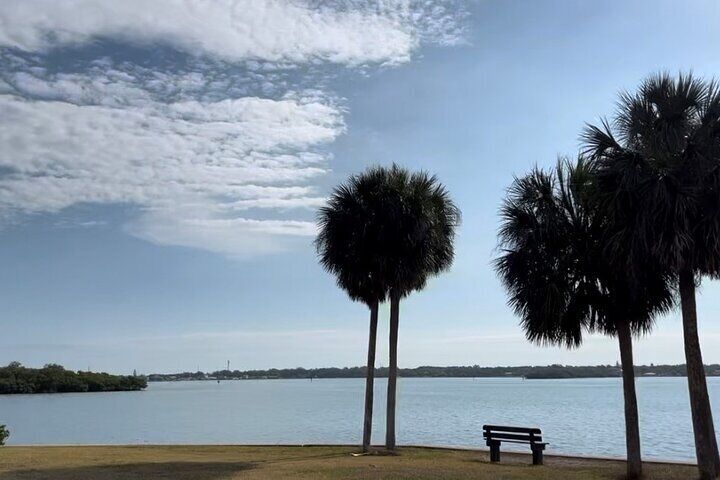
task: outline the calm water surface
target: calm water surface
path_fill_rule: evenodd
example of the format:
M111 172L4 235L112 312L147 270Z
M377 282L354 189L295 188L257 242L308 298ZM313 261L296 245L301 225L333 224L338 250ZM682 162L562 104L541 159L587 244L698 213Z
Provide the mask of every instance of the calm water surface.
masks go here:
M356 443L360 440L365 381L361 379L327 379L323 380L264 380L151 383L146 391L134 392L0 396L0 423L7 423L12 435L8 444L251 443ZM516 379L444 379L400 379L398 403L398 443L482 447L481 425L486 423L541 427L549 443L549 452L595 455L624 456L624 440L621 379L526 380ZM639 378L638 385L644 457L694 460L689 403L685 378ZM383 442L386 379L377 379L374 441ZM707 379L716 418L720 418L720 377Z

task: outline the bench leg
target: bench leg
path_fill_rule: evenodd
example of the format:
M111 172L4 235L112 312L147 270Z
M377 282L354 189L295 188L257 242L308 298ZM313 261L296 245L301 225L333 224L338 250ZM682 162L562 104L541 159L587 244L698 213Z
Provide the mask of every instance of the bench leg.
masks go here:
M539 448L533 448L532 451L533 465L543 465L543 449Z
M490 461L493 462L499 462L500 460L500 442L498 441L490 441L492 442L488 442L488 444L490 448Z

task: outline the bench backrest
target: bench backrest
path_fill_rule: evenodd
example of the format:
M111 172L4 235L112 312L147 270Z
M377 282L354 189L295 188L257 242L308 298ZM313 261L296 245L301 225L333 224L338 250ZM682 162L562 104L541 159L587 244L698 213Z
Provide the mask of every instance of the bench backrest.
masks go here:
M494 440L507 441L521 443L541 443L542 441L541 429L537 428L515 427L509 426L487 425L483 425L483 438L486 440Z

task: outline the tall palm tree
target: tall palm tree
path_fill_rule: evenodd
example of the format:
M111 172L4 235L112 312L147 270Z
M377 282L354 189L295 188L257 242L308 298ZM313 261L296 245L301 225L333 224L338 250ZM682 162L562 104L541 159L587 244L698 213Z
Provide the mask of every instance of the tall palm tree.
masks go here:
M713 479L720 471L720 463L698 334L696 304L696 287L703 275L720 276L720 144L720 90L715 82L702 81L685 74L674 78L666 74L659 74L644 81L637 92L622 94L612 126L607 120L600 126L588 126L584 134L586 152L597 165L599 190L614 230L614 249L630 247L627 267L635 272L639 271L634 258L650 255L663 268L670 270L675 276L679 292L683 322L685 354L696 452L701 479Z
M436 177L424 172L412 173L394 164L391 168L381 170L386 179L385 207L378 221L382 224L383 258L388 269L383 276L387 281L390 302L389 363L386 430L386 449L393 451L396 446L395 423L397 371L397 356L400 300L414 291L423 289L429 278L449 269L454 257L454 240L456 229L460 223L460 211L451 199L447 190Z
M385 269L379 261L383 259L378 254L385 246L381 232L383 225L378 223L376 219L383 209L383 192L387 189L383 172L378 169L372 169L360 175L351 176L347 182L335 188L326 206L320 209L318 216L319 232L315 243L321 265L329 272L335 275L339 287L346 291L351 300L364 302L370 308L370 323L367 360L364 419L362 448L364 452L369 451L371 440L374 390L375 359L378 316L378 305L386 298L387 287L382 276Z
M624 264L606 254L608 235L606 219L595 203L593 176L588 164L581 158L575 166L567 162L559 163L555 171L547 173L537 169L527 176L515 180L501 209L502 224L499 233L502 252L495 266L510 296L509 302L520 317L528 339L539 344L557 344L572 348L581 345L584 332L598 332L618 337L622 365L628 478L638 478L642 474L641 451L632 348L632 334L650 331L654 316L672 307L672 292L668 287L669 277L646 263L642 279L629 276Z

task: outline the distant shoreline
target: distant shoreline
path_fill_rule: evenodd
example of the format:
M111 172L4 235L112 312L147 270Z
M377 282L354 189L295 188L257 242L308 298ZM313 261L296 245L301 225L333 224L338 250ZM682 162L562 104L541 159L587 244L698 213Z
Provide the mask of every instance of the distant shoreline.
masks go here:
M514 379L535 380L574 380L591 379L622 378L618 376L577 377L539 377L529 378L514 376L496 376L474 377L444 376L436 376L432 377L428 376L422 377L423 376L405 377L400 376L397 378L430 379L506 379L510 378ZM222 382L238 381L283 380L296 380L301 381L318 380L360 380L363 378L357 377L346 377L300 378L282 378L274 377L272 378L232 378L219 380ZM148 383L198 382L218 382L218 379L186 379L164 380L156 380L148 381ZM686 378L686 375L681 376L677 375L655 375L653 376L643 376L638 378ZM707 375L707 377L720 377L720 375ZM375 377L383 379L388 377Z
M406 378L524 378L529 380L538 379L605 378L621 377L622 371L618 365L577 366L549 365L543 366L496 367L462 366L438 367L434 366L424 366L408 369L399 369L399 376ZM332 367L312 369L297 368L291 369L248 370L221 370L207 373L201 371L170 374L151 374L146 377L149 382L174 381L213 381L236 380L285 379L365 378L366 369L362 367L349 367L343 368ZM644 365L635 367L636 377L686 377L685 364L677 365ZM706 376L720 376L720 364L713 364L705 366ZM376 378L387 378L387 368L378 368L375 373Z

